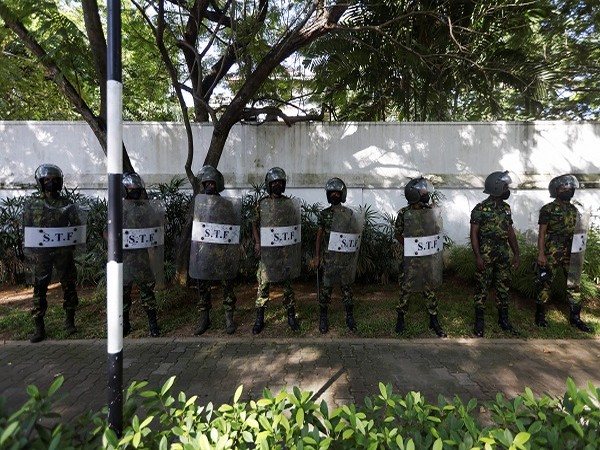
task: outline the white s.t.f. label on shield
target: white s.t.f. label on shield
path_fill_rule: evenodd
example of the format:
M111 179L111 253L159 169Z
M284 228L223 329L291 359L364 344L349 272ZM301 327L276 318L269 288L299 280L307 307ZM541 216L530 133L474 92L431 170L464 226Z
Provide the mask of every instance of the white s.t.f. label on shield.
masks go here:
M347 253L353 253L359 250L360 246L360 234L356 233L344 233L336 232L332 231L330 235L328 247L328 251L340 252Z
M266 247L278 247L295 245L301 242L301 227L299 223L298 225L279 227L261 227L260 231L261 235L261 246Z
M86 241L86 225L79 225L68 227L24 227L24 246L34 248L64 247L84 244Z
M132 249L140 249L157 247L164 245L164 231L163 227L153 227L149 228L137 228L123 229L123 250Z
M215 244L239 244L240 240L240 225L220 224L197 221L194 221L192 225L192 240L194 241Z
M417 237L408 237L404 238L404 256L409 257L417 257L433 255L442 251L443 247L443 241L441 233L436 235Z

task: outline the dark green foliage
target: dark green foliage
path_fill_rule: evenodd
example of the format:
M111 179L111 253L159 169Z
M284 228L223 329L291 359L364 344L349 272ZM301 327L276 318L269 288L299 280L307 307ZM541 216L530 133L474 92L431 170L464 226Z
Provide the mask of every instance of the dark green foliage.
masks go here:
M169 183L160 183L155 187L151 187L148 192L149 198L160 200L164 203L165 211L164 237L165 281L170 282L174 278L176 271L175 261L176 261L180 236L182 235L188 216L191 210L192 194L182 190L183 185L187 182L187 178L174 176Z
M499 392L494 400L480 405L474 398L465 404L457 395L450 402L440 395L436 403L428 403L420 393L412 391L403 395L394 393L391 385L379 384L379 393L365 398L364 405L350 404L330 410L325 401L318 401L311 392L304 392L296 387L274 394L265 388L261 398L242 401L243 386L238 387L231 403L215 407L212 403L197 405L197 396L189 396L182 392L175 396L170 394L176 378L172 377L158 390L147 389L148 382L133 382L127 390L124 408L124 426L120 437L107 427L100 414L87 415L74 422L44 426L42 418L58 418L52 413L53 397L64 381L60 375L47 392L41 392L34 386L27 387L30 398L19 411L10 416L3 411L0 397L0 448L22 449L39 448L81 449L94 448L117 449L135 448L150 449L184 448L191 450L212 448L227 449L403 449L484 448L547 449L591 449L600 446L600 390L589 384L587 389L578 389L572 379L568 379L566 393L561 397L544 395L537 400L529 388L513 399L507 399ZM478 416L481 406L492 414L484 425Z
M26 197L23 196L19 197L1 199L0 208L0 282L14 284L25 281L23 277L25 272L23 251L22 246L23 242L22 233L22 215L23 205Z
M584 272L590 281L597 284L600 284L600 226L596 226L591 228L588 234L588 240L586 246L584 266Z
M398 261L393 252L394 229L395 217L390 214L381 214L375 211L369 206L363 205L362 210L364 213L364 226L361 241L361 245L357 265L357 278L362 281L369 282L386 282L397 277L398 271Z
M240 274L242 278L247 279L255 277L258 262L258 258L255 254L254 249L254 241L252 233L252 222L258 201L263 197L267 195L265 184L252 185L252 190L248 192L243 196L242 201L241 229Z

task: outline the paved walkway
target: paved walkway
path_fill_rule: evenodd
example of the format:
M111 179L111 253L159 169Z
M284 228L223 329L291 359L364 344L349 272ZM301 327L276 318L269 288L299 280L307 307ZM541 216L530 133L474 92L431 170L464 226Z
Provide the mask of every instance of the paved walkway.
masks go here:
M275 391L296 385L327 401L330 406L362 401L365 396L377 394L379 382L392 383L395 392L420 391L430 403L435 403L439 393L449 399L458 394L465 401L471 398L482 400L492 399L499 390L511 398L522 392L527 385L538 395L549 393L559 395L565 392L566 378L571 376L579 387L586 387L589 381L600 387L600 339L572 340L466 339L343 339L189 338L160 338L155 339L126 339L124 350L124 382L126 386L132 381L148 380L151 387L156 389L173 374L177 376L173 391L199 395L200 402L212 401L217 405L230 401L238 385L244 384L243 400L260 397L265 386ZM36 345L21 341L0 342L0 395L7 397L9 410L14 410L26 400L26 386L32 383L46 390L56 375L63 374L66 381L59 392L67 395L58 402L58 412L71 419L91 409L98 410L107 403L107 357L105 340L69 340L65 341L45 341Z

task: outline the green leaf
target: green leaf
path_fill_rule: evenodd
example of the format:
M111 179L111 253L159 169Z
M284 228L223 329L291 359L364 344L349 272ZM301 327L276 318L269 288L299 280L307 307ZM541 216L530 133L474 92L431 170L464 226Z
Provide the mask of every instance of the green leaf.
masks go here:
M159 445L159 450L168 450L168 442L166 436L163 435L161 438Z
M173 376L169 378L162 387L161 390L160 395L163 396L170 390L175 380L176 376Z
M27 394L31 397L38 398L39 398L39 389L34 385L28 385L26 389Z
M265 407L270 405L273 404L273 400L264 398L262 398L256 402L257 405L261 407Z
M237 403L241 397L243 390L243 385L240 385L236 390L235 395L234 393L233 403Z
M14 422L10 423L6 429L5 429L0 437L0 447L13 433L13 432L19 428L19 422Z
M60 375L61 376L56 377L52 384L51 385L48 391L48 396L51 396L63 385L64 381L64 376Z
M301 429L304 425L304 420L305 414L303 409L301 408L299 408L296 414L296 422Z
M141 423L140 428L146 428L152 421L154 417L155 416L149 416Z
M433 445L432 450L442 450L443 448L443 443L442 439L438 438L437 438Z
M529 433L525 432L519 432L515 437L513 442L515 446L521 447L529 440L531 436Z
M132 442L132 444L135 448L139 447L139 445L141 441L141 437L142 437L140 432L136 432L134 435Z
M382 383L380 381L379 386L379 390L381 395L383 399L387 399L388 397L387 390L386 386Z

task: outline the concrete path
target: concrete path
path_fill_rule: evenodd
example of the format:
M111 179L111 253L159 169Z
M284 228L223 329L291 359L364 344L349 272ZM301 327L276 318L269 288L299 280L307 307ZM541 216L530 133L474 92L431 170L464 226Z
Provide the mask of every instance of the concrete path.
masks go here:
M492 400L499 391L513 398L529 386L537 396L546 393L561 395L565 390L567 377L572 377L578 386L586 388L588 381L600 387L600 340L446 339L305 339L228 338L190 338L126 339L124 350L124 386L133 381L148 380L151 388L158 389L172 374L177 376L173 391L198 395L201 403L213 402L218 405L230 401L240 383L244 386L243 400L260 398L263 388L267 387L276 392L285 387L290 388L295 385L312 392L331 406L363 401L364 397L378 393L378 382L391 383L395 392L420 391L429 403L435 403L439 393L449 399L458 394L465 401L472 399ZM9 410L16 410L27 398L25 390L30 383L46 390L57 375L64 375L65 383L59 392L66 395L58 402L58 412L71 419L89 410L97 411L107 404L107 357L105 340L65 340L61 341L46 341L36 344L20 341L0 342L0 395L6 396Z

